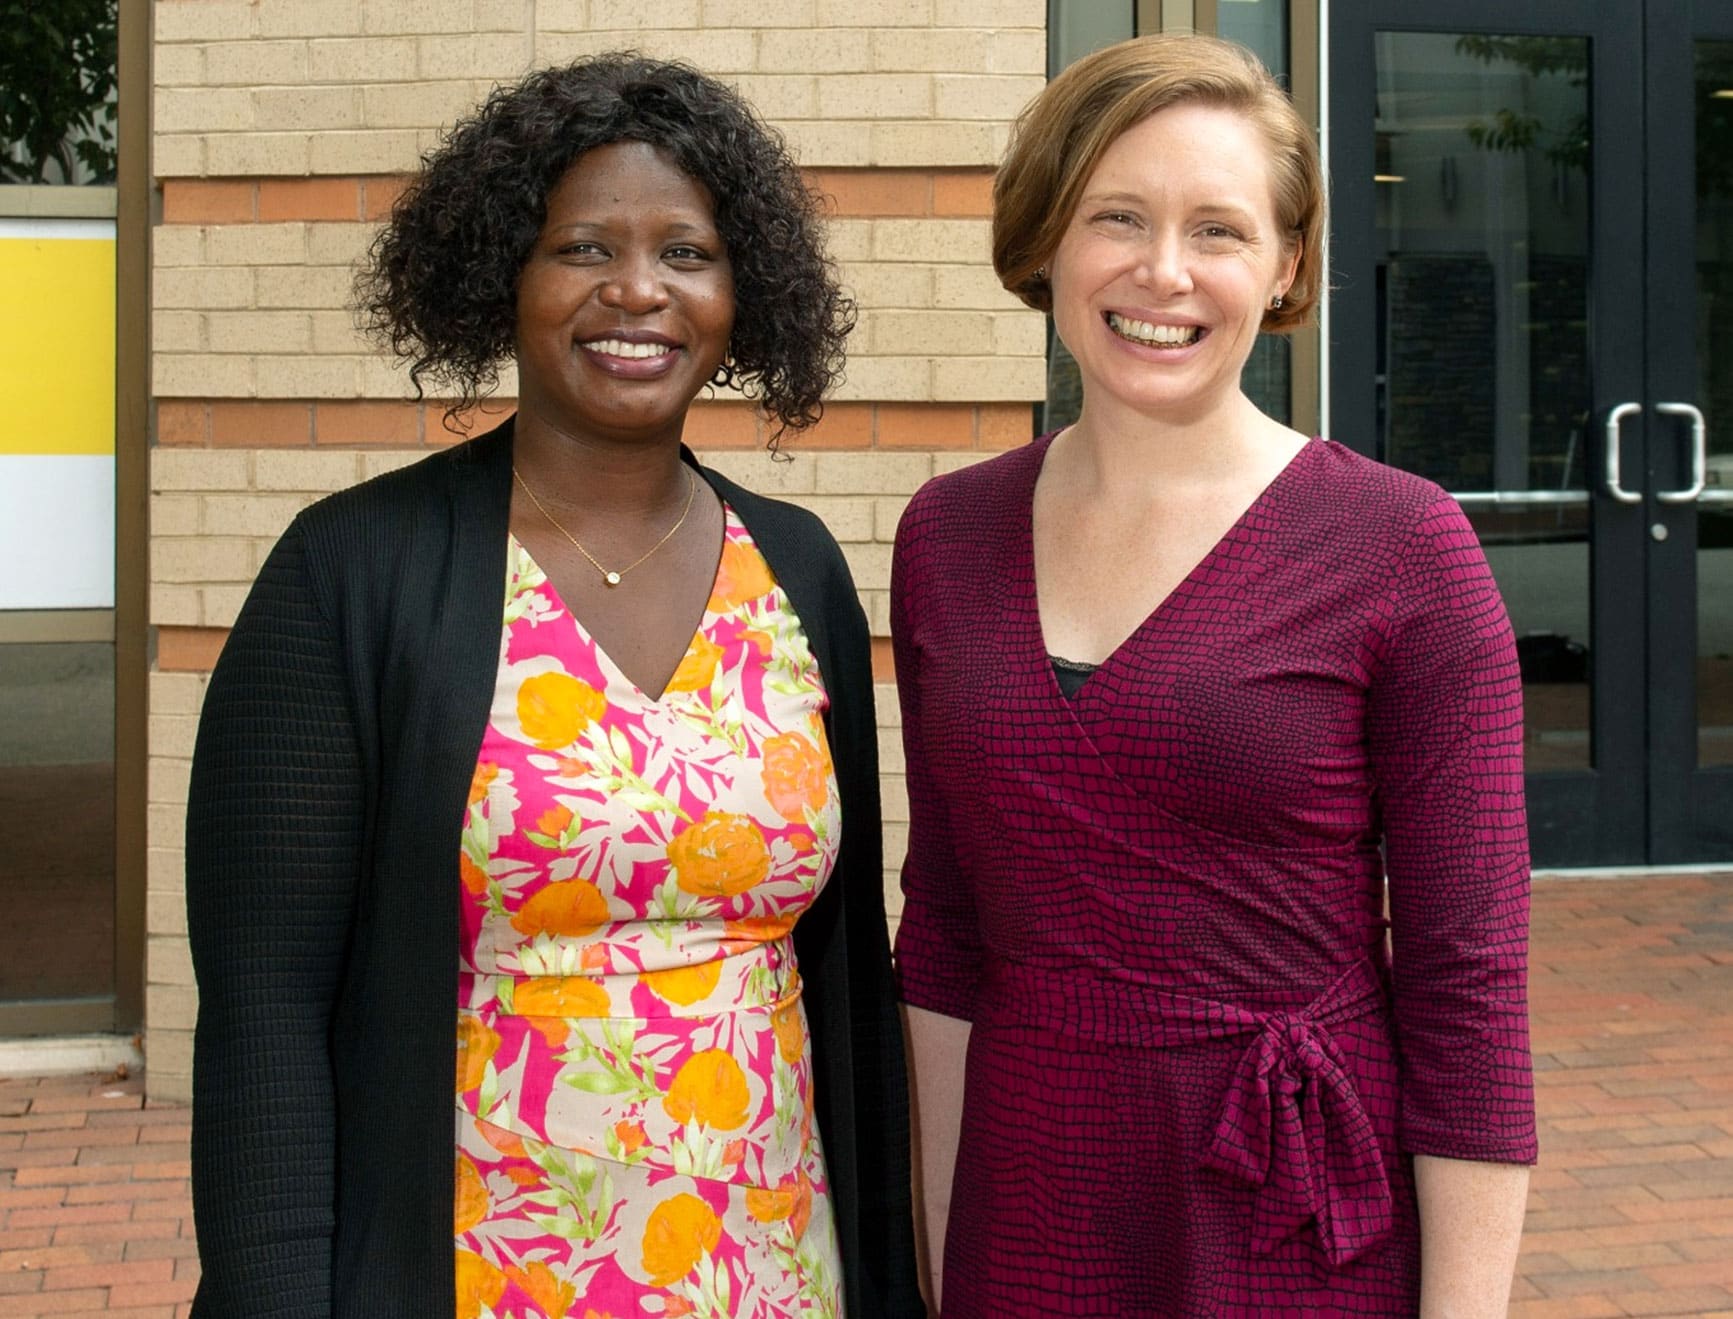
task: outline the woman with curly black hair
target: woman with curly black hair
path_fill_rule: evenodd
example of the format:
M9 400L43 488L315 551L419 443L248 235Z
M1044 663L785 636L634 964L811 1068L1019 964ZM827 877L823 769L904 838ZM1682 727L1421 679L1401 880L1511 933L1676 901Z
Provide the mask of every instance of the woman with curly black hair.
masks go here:
M735 387L757 402L777 438L817 421L854 315L823 252L816 205L777 138L730 89L680 64L613 54L530 75L457 126L398 204L358 285L368 325L458 412L492 392L506 363L516 366L518 413L491 433L319 503L296 519L261 572L213 677L202 716L187 819L188 919L201 998L195 1060L194 1193L203 1275L194 1314L562 1319L565 1315L922 1316L914 1283L904 1071L883 914L874 715L866 624L838 546L810 513L753 495L701 466L680 441L690 404L706 390Z

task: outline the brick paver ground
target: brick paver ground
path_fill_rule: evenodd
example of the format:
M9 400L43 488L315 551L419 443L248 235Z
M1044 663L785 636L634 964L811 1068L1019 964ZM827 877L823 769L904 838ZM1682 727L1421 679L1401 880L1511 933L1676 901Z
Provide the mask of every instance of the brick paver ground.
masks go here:
M1518 1319L1680 1315L1733 1317L1733 876L1667 877L1622 880L1546 880L1536 886L1531 988L1542 1142L1512 1314ZM183 1319L197 1278L188 1187L186 1109L144 1106L140 1081L90 1077L0 1080L0 1319L79 1319L100 1314L128 1319Z

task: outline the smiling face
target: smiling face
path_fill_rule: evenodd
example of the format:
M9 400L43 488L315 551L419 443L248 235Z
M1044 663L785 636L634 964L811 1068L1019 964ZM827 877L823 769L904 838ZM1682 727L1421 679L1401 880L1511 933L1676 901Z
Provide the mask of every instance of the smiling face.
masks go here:
M1233 111L1203 104L1180 104L1159 111L1128 129L1104 151L1048 267L1057 333L1080 364L1086 408L1121 407L1175 424L1198 420L1238 395L1240 378L1269 302L1291 284L1299 250L1277 224L1266 145L1254 124Z
M521 412L573 436L610 441L678 438L687 408L726 357L735 311L732 271L715 219L710 193L658 148L635 140L592 149L574 163L548 195L545 224L519 276L515 338Z

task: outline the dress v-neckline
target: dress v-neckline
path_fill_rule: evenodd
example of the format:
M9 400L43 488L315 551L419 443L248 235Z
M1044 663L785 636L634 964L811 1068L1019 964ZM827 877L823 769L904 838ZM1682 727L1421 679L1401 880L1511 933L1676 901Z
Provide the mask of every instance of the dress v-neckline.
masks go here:
M1190 595L1200 577L1243 535L1247 525L1309 455L1327 442L1320 437L1309 437L1200 558L1162 599L1127 633L1097 665L1073 695L1066 697L1053 670L1053 654L1047 647L1040 612L1034 548L1034 494L1050 445L1060 432L1055 431L1034 441L1020 530L1020 549L1027 585L1025 601L1033 633L1033 643L1046 676L1049 694L1074 713L1079 703L1100 687L1100 675L1112 668L1168 613L1182 594Z
M569 620L580 641L594 653L596 662L611 686L616 679L646 707L659 710L667 705L670 693L666 682L660 693L652 697L640 687L588 629L531 551L508 527L509 542L542 576L541 590L545 591L562 615ZM696 624L676 665L670 671L667 682L671 682L696 645L705 638L705 624L710 615L710 601L714 598L723 570L723 553L719 551L716 568ZM724 522L722 544L724 551L737 522L732 509L724 502L723 507Z

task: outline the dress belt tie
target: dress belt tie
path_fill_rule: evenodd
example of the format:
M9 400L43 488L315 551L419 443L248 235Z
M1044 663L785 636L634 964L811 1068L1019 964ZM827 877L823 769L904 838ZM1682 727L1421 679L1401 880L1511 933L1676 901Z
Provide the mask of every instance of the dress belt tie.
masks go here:
M1267 1255L1312 1222L1332 1267L1343 1267L1376 1246L1392 1229L1393 1205L1379 1141L1329 1028L1376 1015L1384 1003L1383 985L1369 958L1352 965L1302 1009L1264 1014L1232 1004L1120 983L1078 982L1021 971L988 975L989 1019L1058 1029L1106 1042L1167 1048L1252 1034L1230 1081L1213 1132L1201 1157L1202 1165L1256 1187L1251 1241L1254 1252Z

